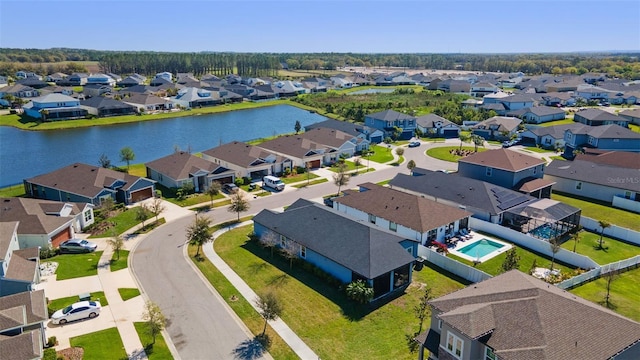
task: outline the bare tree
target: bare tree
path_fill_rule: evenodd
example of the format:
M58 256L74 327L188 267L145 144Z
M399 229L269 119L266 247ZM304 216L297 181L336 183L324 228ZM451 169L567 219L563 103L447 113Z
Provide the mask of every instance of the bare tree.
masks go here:
M610 291L612 282L618 278L619 276L619 272L618 270L614 270L607 273L601 276L605 279L606 285L606 290L605 301L606 307L610 307Z
M255 301L255 303L259 310L260 315L265 319L265 322L262 335L260 336L264 337L268 321L276 320L282 314L283 308L282 304L277 297L273 292L268 292L263 295L258 297Z
M214 197L218 195L222 189L222 185L217 181L213 181L210 185L206 192L206 193L210 198L211 203L211 207L213 207L213 203Z
M283 256L289 260L290 264L290 270L292 267L294 259L298 258L301 248L301 246L293 240L288 239L282 243L280 249Z
M119 260L119 251L123 248L124 244L124 239L114 231L113 231L111 237L106 240L108 244L116 254L116 259Z
M362 164L362 159L358 157L355 157L353 160L354 164L356 167L356 173L359 173L359 168Z
M279 242L279 238L278 234L273 231L269 230L267 230L261 235L260 240L261 244L265 247L270 248L271 252L271 256L273 257L273 249L277 246Z
M155 220L157 224L158 218L159 214L163 212L166 208L163 203L162 199L155 197L149 207L150 212L155 216Z
M240 213L243 212L248 211L250 207L249 202L240 190L231 196L231 203L228 209L229 212L233 212L237 213L237 220L239 223L240 217Z
M337 195L339 196L341 187L348 184L350 176L346 172L347 167L346 165L342 163L338 163L337 168L338 168L338 172L337 173L333 175L334 184L338 187L338 191Z
M111 161L107 156L107 155L103 153L100 157L99 159L99 163L102 168L110 168L111 166Z
M147 301L144 307L144 311L142 315L142 319L145 320L148 325L149 333L152 337L152 345L155 344L156 337L166 326L166 319L159 306L151 301Z
M115 205L113 198L109 197L108 197L101 200L101 208L104 212L106 214L104 214L106 218L110 217L114 209Z

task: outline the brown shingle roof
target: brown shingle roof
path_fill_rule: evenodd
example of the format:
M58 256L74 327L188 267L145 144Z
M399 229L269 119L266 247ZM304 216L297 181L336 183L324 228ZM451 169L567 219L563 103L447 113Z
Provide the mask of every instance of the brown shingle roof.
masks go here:
M9 279L13 279L28 282L34 282L36 277L35 276L38 269L38 265L37 261L32 261L20 256L15 252L12 257L8 267L5 277Z
M587 149L585 154L578 154L574 160L583 160L598 164L608 165L626 168L636 169L640 168L640 153L636 153L628 151L607 151L596 149Z
M4 198L0 200L0 222L15 221L19 221L18 234L48 234L65 225L70 226L74 216L81 213L82 209L87 204L83 203L68 203L46 200L26 198L17 198ZM51 210L53 206L57 206L59 211L67 204L70 210L69 217L63 217L45 210Z
M497 149L473 154L459 160L459 162L486 166L513 172L519 171L539 165L545 164L545 161L537 158L514 151L505 149Z
M14 336L6 336L0 335L0 358L4 359L21 360L42 359L42 335L40 329L36 329Z
M292 156L298 158L303 158L306 156L310 156L317 153L317 150L325 150L326 146L317 142L310 140L300 134L298 135L287 135L261 143L259 146L264 149Z
M543 188L555 184L556 182L546 179L539 178L537 179L532 179L523 181L522 185L519 187L518 191L529 193Z
M17 231L18 222L14 221L4 220L4 218L0 216L0 260L6 255L11 242L14 231Z
M45 303L44 290L35 290L37 291L23 292L11 295L0 297L0 315L7 315L15 321L18 320L15 316L11 316L14 308L24 306L24 313L26 316L21 320L25 326L26 325L48 320L48 314ZM4 327L0 327L0 330L7 329Z
M220 166L212 162L193 155L187 152L180 151L145 164L146 167L154 170L175 180L180 180L189 178L189 175L201 171L209 173L213 171Z
M204 151L203 154L230 163L246 168L264 164L267 157L275 155L261 148L238 141L235 141ZM279 156L276 161L282 160Z
M336 148L340 147L348 141L354 139L354 136L341 131L329 128L314 128L301 134L303 138L310 140L314 142Z
M499 357L506 360L518 359L607 359L640 340L640 324L549 284L516 270L508 272L431 301L430 304L441 313L439 317L469 337L478 338L492 348ZM490 336L482 337L488 331Z
M345 205L393 222L423 233L472 215L467 211L446 205L418 196L370 183L358 185L367 191L351 192L346 196L335 198L335 202Z
M516 129L523 120L513 117L495 116L477 124L472 127L474 129L488 129L492 126L498 126L498 131L512 131Z

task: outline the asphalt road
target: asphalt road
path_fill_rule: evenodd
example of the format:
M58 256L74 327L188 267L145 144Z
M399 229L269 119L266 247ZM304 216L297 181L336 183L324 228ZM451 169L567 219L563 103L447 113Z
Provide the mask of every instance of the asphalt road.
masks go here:
M151 233L136 247L131 256L131 269L149 298L160 306L168 321L167 331L179 354L182 359L238 359L234 353L248 343L251 335L247 332L246 328L228 308L222 299L214 293L208 284L197 274L184 256L184 247L186 240L185 229L195 218L191 216L187 216L166 224ZM414 148L406 148L404 156L406 160L404 164L352 177L345 188L352 188L363 182L377 182L393 178L398 172L407 173L406 161L413 159L419 167L431 169L457 169L457 164L425 157L424 153L429 147L446 145L445 144L427 144ZM282 192L269 196L250 199L251 209L240 216L255 214L264 209L273 209L288 205L299 198L312 199L336 192L337 188L331 181L307 188L297 189L289 186ZM221 207L202 215L210 217L216 223L235 219L237 214L228 212L226 207Z

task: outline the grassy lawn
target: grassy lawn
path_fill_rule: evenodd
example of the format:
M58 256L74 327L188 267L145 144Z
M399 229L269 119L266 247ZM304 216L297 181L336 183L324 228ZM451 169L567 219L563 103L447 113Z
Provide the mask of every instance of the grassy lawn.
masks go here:
M356 167L354 162L350 161L345 161L344 163L346 166L346 172L356 170ZM339 172L337 164L335 164L329 167L329 171L336 172L337 174L338 170ZM362 163L359 167L359 169L367 168L366 167L366 163L364 167L363 165L362 167Z
M568 160L563 157L559 155L556 155L548 157L552 160L558 160L564 161Z
M18 197L25 196L25 191L24 186L23 184L20 184L11 186L8 187L0 188L0 197L6 198L7 197Z
M225 233L214 244L216 250L229 266L239 275L258 293L270 290L275 292L284 306L283 319L322 359L358 359L362 358L377 359L414 359L416 355L409 352L404 338L404 334L413 334L418 328L418 322L413 313L413 307L418 304L424 283L431 286L433 296L440 296L459 289L466 285L462 281L445 276L440 272L426 266L419 272L414 272L414 281L404 294L377 306L357 304L347 298L344 292L295 265L290 269L288 261L277 255L271 256L269 251L252 242L248 242L247 233L251 231L251 225ZM423 328L429 326L427 320Z
M238 292L235 288L218 270L207 258L195 258L196 247L189 244L188 251L189 256L204 276L211 284L250 330L255 335L261 334L264 325L264 321L260 315L253 309L250 303L240 296ZM271 345L268 350L275 359L290 360L298 359L297 356L269 325L266 334L271 341Z
M640 133L640 125L633 124L629 124L629 129L635 132Z
M90 236L90 238L98 238L108 236L114 231L119 235L136 225L140 223L140 222L136 220L136 212L134 208L130 208L108 219L108 221L115 223L113 227L107 230L106 233L100 233Z
M638 304L640 304L640 293L637 286L640 282L640 267L623 273L611 283L610 296L610 309L619 313L636 321L640 321L640 311L638 311ZM606 305L604 300L606 293L606 280L602 278L596 280L582 285L571 290L570 292L600 305Z
M367 157L362 157L363 164L366 168L366 162L367 160L379 163L384 164L393 160L393 155L389 149L386 146L376 145L370 148L373 152L373 154Z
M56 271L56 280L63 280L87 276L97 275L97 268L98 262L103 252L101 251L95 251L95 252L83 254L61 254L48 259L44 262L58 262L58 267Z
M136 288L118 288L118 291L123 301L126 301L132 298L136 297L140 295L140 290Z
M640 247L603 236L603 250L598 247L600 237L599 234L586 231L580 231L580 241L576 245L576 253L587 256L599 264L602 265L633 257L640 254ZM569 240L560 245L564 248L573 252L574 241Z
M535 258L537 267L548 268L551 266L551 259L516 245L517 249L516 252L520 258L519 265L519 270L528 274ZM501 273L501 267L506 257L506 252L503 253L474 267L494 276ZM560 269L563 274L568 274L573 272L573 268L560 264L556 260L554 264L554 269ZM468 265L473 266L472 262L450 254L446 256Z
M380 186L387 185L391 180L392 179L387 179L389 180L386 180L376 183L378 185L382 185Z
M284 177L280 177L281 180L286 184L288 184L298 182L305 181L308 179L314 179L319 177L318 175L311 173L308 174L304 173L303 174L299 174L291 176Z
M143 345L149 360L166 360L173 359L173 357L161 333L157 335L154 344L151 344L153 340L149 333L149 325L145 322L134 322L134 326Z
M425 152L429 156L440 160L452 162L456 162L463 157L456 155L452 154L450 151L455 149L459 149L459 146L449 146L445 147L439 147L430 149ZM469 150L474 151L474 147L463 146L462 149L465 150ZM478 152L483 152L487 150L486 148L478 147Z
M50 313L54 312L67 306L80 301L79 299L78 295L62 298L51 300L48 302L47 307ZM103 291L94 292L90 293L91 297L91 300L98 300L103 307L108 305L107 299Z
M569 119L565 119L548 122L542 123L537 125L544 127L554 126L559 125L571 124L575 122L574 121L572 118L567 118Z
M527 151L529 151L539 153L551 153L551 152L555 153L555 152L541 148L533 146L523 148Z
M110 271L115 271L127 268L128 264L127 260L129 255L129 251L127 250L120 250L119 253L119 259L115 253L112 256L110 263Z
M128 173L132 175L141 177L145 177L147 176L145 164L131 164L129 168ZM124 167L126 170L126 165Z
M118 331L117 328L113 327L108 329L70 338L70 343L71 347L80 347L84 349L84 359L108 360L119 359L127 359L128 357Z
M307 185L307 182L301 183L300 184L292 185L292 187L297 188L302 188L322 183L328 182L329 180L325 178L320 178L322 179L311 180Z
M615 225L637 231L640 231L640 221L638 221L638 214L628 211L612 207L609 205L590 199L583 199L554 192L551 198L565 203L580 209L582 210L582 215L597 220L603 220Z

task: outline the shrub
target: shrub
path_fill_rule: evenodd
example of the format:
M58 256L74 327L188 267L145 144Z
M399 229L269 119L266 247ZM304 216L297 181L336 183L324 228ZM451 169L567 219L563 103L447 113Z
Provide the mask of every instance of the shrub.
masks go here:
M362 304L367 303L373 299L374 292L372 288L368 286L364 281L360 280L355 280L357 281L352 282L347 285L346 290L347 297Z
M57 353L55 349L53 348L48 348L44 350L43 355L43 360L57 360Z
M244 182L242 178L236 178L234 182L236 186L237 185L239 187L245 184L244 183Z
M50 348L50 347L54 347L57 343L57 339L56 336L52 336L47 339L47 341L46 346Z
M298 174L302 174L306 173L306 169L303 167L296 167L296 171Z
M58 249L55 249L49 246L48 247L42 248L40 250L40 259L47 259L56 256L58 253Z

